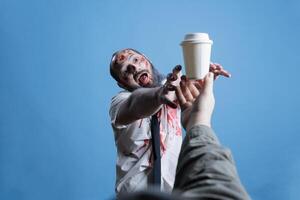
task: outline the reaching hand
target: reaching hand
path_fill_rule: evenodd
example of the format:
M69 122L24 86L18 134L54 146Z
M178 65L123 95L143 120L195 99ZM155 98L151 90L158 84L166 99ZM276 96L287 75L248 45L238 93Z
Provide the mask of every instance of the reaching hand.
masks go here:
M177 90L176 91L176 95L182 109L187 113L191 108L192 103L193 103L200 93L200 89L201 90L205 80L189 80L185 75L180 78L182 66L178 65L173 68L172 73L168 74L166 83L159 90L157 95L161 102L173 108L177 108L177 104L174 101L176 98L173 91ZM220 75L226 77L231 77L231 74L227 71L223 69L222 65L215 63L211 63L209 71L213 73L213 80L217 79ZM182 117L183 127L187 124L187 117ZM182 95L178 95L178 89L180 90ZM184 99L182 97L183 95ZM182 115L185 116L187 115Z
M214 73L214 79L217 79L219 76L220 75L230 78L228 77L231 77L231 74L227 71L223 69L222 65L221 65L217 63L211 63L210 66L209 71Z
M180 87L176 87L176 95L182 110L182 116L181 120L182 120L183 127L187 127L188 121L190 117L190 113L192 109L192 105L193 103L200 93L202 91L205 80L206 79L198 80L189 80L187 77L183 76L181 78ZM210 69L209 69L212 74L213 78L213 80L217 79L220 75L226 77L231 77L231 75L228 71L224 70L222 66L220 64L216 63L211 63L210 65Z
M188 117L192 107L192 105L195 100L199 95L202 87L203 87L203 81L201 80L191 80L187 78L187 77L183 75L181 78L180 84L181 85L176 87L176 95L181 108L182 114L181 121L183 125L184 129L186 126L188 121Z
M162 101L162 104L166 104L171 107L173 108L177 108L177 104L174 102L176 98L175 92L176 86L178 86L181 80L180 78L182 66L178 65L173 68L172 73L168 74L166 83L160 88L157 95L160 100L161 103Z
M196 81L184 80L183 78L180 84L180 87L176 87L176 94L180 105L182 110L182 124L184 128L188 131L192 127L197 124L205 125L211 127L211 116L213 112L215 101L213 93L213 85L214 75L211 71L204 79L203 81ZM195 95L198 98L194 98ZM193 87L190 86L193 85Z

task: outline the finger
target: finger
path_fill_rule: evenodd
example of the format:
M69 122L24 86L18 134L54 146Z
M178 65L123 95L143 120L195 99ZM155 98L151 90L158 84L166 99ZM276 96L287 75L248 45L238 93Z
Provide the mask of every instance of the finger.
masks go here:
M178 79L180 77L182 68L181 65L177 65L173 68L172 73L175 78L175 80L174 81Z
M173 82L177 80L181 71L182 67L179 65L178 65L174 67L171 74L170 72L167 76L167 83Z
M212 71L210 70L215 70L217 68L215 64L214 63L210 63L210 64L209 70Z
M178 87L180 86L176 87L175 91L177 98L178 101L181 108L184 104L188 103L187 102L184 96L180 87Z
M216 69L223 69L223 66L222 65L218 63L214 63L214 64L216 67Z
M225 70L216 70L212 71L216 76L221 75L227 77L231 77L231 74Z
M222 65L218 63L214 63L214 64L216 67L216 69L222 71L218 74L221 75L222 75L226 77L231 77L231 75L228 71L224 70Z
M182 69L182 66L181 65L177 65L173 68L173 72L172 70L173 74L177 74L175 75L179 74Z
M222 69L220 74L226 77L231 77L231 74L227 71Z
M169 91L175 91L176 87L173 85L169 83L166 83L163 87L163 94L168 94Z
M187 86L186 84L186 80L185 82L184 80L180 82L180 87L184 96L187 101L192 101L193 103L194 98Z
M187 81L187 77L184 75L182 75L181 78L182 81Z
M169 73L167 76L167 82L169 83L174 81L178 78L172 74L174 73Z
M193 83L199 92L200 91L202 90L202 86L200 82L196 81Z
M210 72L205 78L204 81L204 85L203 92L206 93L211 93L213 92L214 74Z
M210 66L210 67L215 69L216 67L215 63L212 63L211 61Z
M204 79L200 79L195 81L195 86L201 91L202 91L204 83Z
M222 70L218 70L216 69L210 72L214 73L216 75L220 75L221 71Z
M194 81L187 81L187 85L194 99L195 98L199 95L200 92L199 91L194 84L194 82L197 83L196 81L192 82Z

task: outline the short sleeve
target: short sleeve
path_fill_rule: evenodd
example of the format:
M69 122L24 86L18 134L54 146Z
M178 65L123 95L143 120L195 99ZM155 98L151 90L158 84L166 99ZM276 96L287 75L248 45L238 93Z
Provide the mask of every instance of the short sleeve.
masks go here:
M111 123L113 127L119 129L125 128L128 126L124 125L120 125L116 124L116 118L119 111L120 107L125 100L129 98L128 97L132 94L130 92L122 91L112 98L111 103L110 109L109 112L111 120Z

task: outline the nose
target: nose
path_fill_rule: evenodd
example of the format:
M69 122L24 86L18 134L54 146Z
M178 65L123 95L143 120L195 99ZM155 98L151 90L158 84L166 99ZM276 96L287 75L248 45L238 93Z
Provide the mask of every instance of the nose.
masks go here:
M133 65L129 64L127 67L127 72L132 73L136 72L136 67Z

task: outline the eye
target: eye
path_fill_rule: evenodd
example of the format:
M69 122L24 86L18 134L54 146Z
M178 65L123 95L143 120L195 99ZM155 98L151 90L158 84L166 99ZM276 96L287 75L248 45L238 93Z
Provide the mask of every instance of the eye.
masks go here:
M138 58L134 58L133 61L133 63L137 63L138 62Z

